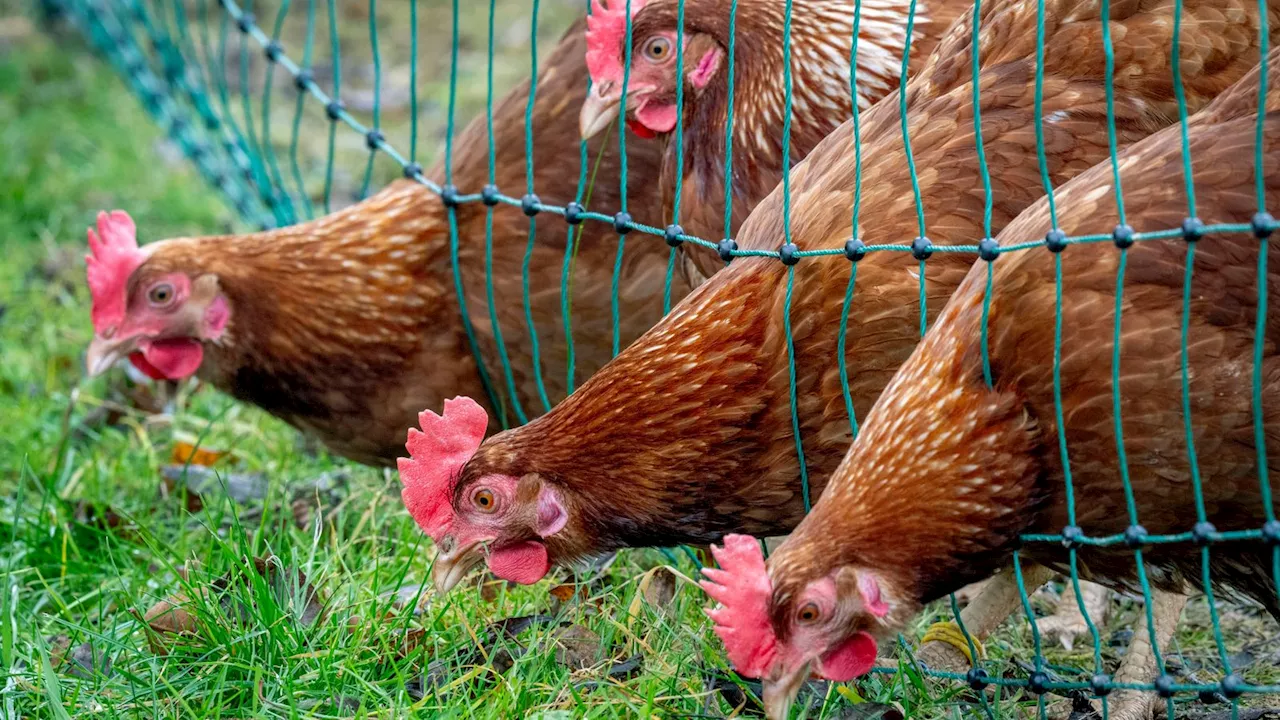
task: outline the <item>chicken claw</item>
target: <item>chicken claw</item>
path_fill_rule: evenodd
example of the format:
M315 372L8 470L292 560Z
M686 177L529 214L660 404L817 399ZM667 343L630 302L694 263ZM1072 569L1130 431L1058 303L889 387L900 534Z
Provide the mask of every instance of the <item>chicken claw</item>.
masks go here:
M1096 626L1104 622L1109 609L1110 591L1101 585L1081 580L1080 585L1080 594L1078 600L1073 584L1068 581L1060 598L1056 612L1052 615L1037 620L1037 626L1043 639L1049 641L1056 638L1066 650L1071 651L1077 638L1090 634L1088 621L1085 615L1081 613L1081 603L1077 600L1083 601L1084 608L1088 618L1092 620Z

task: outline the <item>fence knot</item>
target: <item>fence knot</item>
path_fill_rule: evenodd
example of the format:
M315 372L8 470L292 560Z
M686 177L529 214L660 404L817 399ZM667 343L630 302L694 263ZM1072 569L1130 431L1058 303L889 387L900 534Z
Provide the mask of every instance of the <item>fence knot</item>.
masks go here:
M865 257L867 252L865 243L858 238L853 238L845 242L844 251L845 257L850 261L855 263L861 260Z

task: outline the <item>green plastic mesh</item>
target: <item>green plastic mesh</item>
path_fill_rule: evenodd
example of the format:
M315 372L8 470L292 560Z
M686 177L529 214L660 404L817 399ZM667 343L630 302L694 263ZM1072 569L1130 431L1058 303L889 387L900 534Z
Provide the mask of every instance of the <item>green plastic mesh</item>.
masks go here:
M409 28L379 27L377 0L368 0L365 24L346 3L282 0L258 16L252 0L58 0L55 4L125 79L131 91L217 192L250 226L277 227L312 218L403 174L462 204L482 202L481 188L452 188L453 146L459 111L459 2L431 9L435 18L449 12L448 51L430 71L420 69L420 0L409 0ZM530 309L529 259L537 238L532 217L525 254L523 292L539 403L525 408L517 397L511 364L493 308L491 212L485 242L486 294L500 366L495 373L482 362L472 327L467 330L481 375L504 426L524 422L552 407L543 383L544 368ZM1056 693L1122 688L1154 690L1156 683L1120 685L1105 675L1100 629L1088 621L1094 663L1088 667L1050 666L1043 653L1018 553L1013 562L1035 647L1034 667L1023 677L966 675L927 670L928 675L981 686L1026 687ZM1238 712L1239 698L1250 693L1280 693L1280 686L1249 685L1234 674L1208 580L1212 543L1263 540L1263 529L1215 532L1201 550L1221 683L1174 683L1150 631L1171 718L1175 697L1221 693ZM1277 227L1269 220L1262 232L1251 224L1206 225L1203 233L1257 233L1259 299L1252 376L1255 441L1267 521L1275 522L1264 440L1261 373L1268 302L1266 278L1269 233ZM425 177L418 160L437 140L421 138L422 84L448 83L443 135L444 187ZM1196 242L1187 242L1182 323L1182 399L1198 522L1206 519L1191 422L1187 342ZM1061 361L1063 272L1059 254L1053 376L1059 449L1065 473L1070 529L1075 529L1076 501L1062 414ZM619 351L619 283L628 237L633 242L662 242L665 235L656 218L629 219L619 235L612 287L613 353ZM975 21L972 63L974 124L985 201L984 238L991 238L992 187L984 152L979 96L978 25ZM408 68L407 97L391 99L384 94L385 50L378 40L389 31L408 36L408 56L395 57L396 69ZM489 0L487 20L484 111L489 121L489 180L494 179L493 110L495 71L505 70L495 60L496 0ZM1114 60L1109 25L1103 22L1111 164L1120 223L1126 222L1117 158L1112 79ZM845 331L856 300L857 263L853 263L841 313L838 362L851 431L858 433L845 360ZM1069 546L1072 585L1080 605L1077 547L1125 544L1125 535L1073 538L1054 534L1024 536L1024 543L1057 543ZM1176 41L1173 50L1174 83L1183 135L1183 171L1190 219L1196 217L1194 178L1186 135L1187 116ZM571 224L561 280L563 328L569 347L565 371L571 393L576 380L568 292L576 236ZM529 94L525 125L526 187L498 189L497 202L520 207L523 195L535 194L531 122L537 86ZM1139 526L1125 450L1119 391L1112 398L1117 445L1130 525ZM406 106L410 118L407 145L394 145L379 128L386 107L390 101ZM793 430L806 509L811 501L796 401L794 347L788 342ZM1127 249L1122 249L1117 277L1112 382L1118 386ZM928 236L906 120L905 93L899 93L904 143L912 179L919 239ZM580 155L577 203L588 201L595 171L585 143L563 151ZM725 177L733 166L734 47L728 47L729 112L726 125ZM1257 212L1266 213L1262 147L1264 113L1259 113L1254 157ZM356 91L342 74L343 58L355 52L367 60L372 73ZM1042 117L1045 4L1040 0L1037 33L1036 109ZM1054 230L1059 227L1040 125L1036 126L1037 156ZM529 21L530 73L538 75L539 1L535 0L522 15ZM858 107L853 103L856 173L852 219L857 228L862 188ZM458 269L458 225L453 211L449 212L456 295L465 320L467 298ZM794 250L800 261L847 262L841 249ZM789 60L784 65L786 120L783 157L789 157L792 82ZM1133 549L1150 624L1152 593L1140 547ZM626 133L616 134L622 157L620 213L627 212ZM991 383L986 336L992 272L988 261L988 292L983 314L982 345L985 377ZM1193 542L1191 531L1145 537L1146 545ZM789 176L782 181L785 243L791 243ZM718 242L681 234L679 239L699 252L719 252ZM1183 237L1182 228L1134 234L1136 242ZM912 237L897 244L867 245L866 252L912 252ZM1112 234L1065 237L1067 245L1114 242ZM783 322L789 339L794 266L789 271ZM919 272L920 331L926 332L924 259ZM676 248L668 258L664 310L670 308ZM978 238L971 244L931 248L936 252L979 254ZM790 59L791 0L785 0L784 57ZM1260 0L1262 57L1268 53L1266 0ZM999 253L1042 250L1043 241L996 248ZM616 224L615 215L587 210L584 221ZM673 224L679 224L682 172L677 169ZM781 252L733 249L731 255L781 258ZM725 184L724 237L730 236L730 183ZM297 89L294 103L280 102L284 83ZM732 38L738 2L725 3ZM1273 573L1280 596L1280 547L1276 547ZM537 211L563 215L566 208L538 203ZM632 50L629 17L624 67L629 67ZM994 709L980 693L981 713L993 717ZM853 28L853 61L857 55L859 13ZM302 45L284 48L286 28ZM1264 98L1269 80L1264 63L1259 98ZM684 37L684 2L679 8L679 36ZM683 42L676 41L678 67L683 68ZM1040 693L1039 716L1046 714L1045 694ZM951 597L952 613L959 622L958 603ZM851 89L856 97L857 73L851 73ZM1175 0L1176 17L1181 21L1181 0ZM677 117L683 116L683 87Z

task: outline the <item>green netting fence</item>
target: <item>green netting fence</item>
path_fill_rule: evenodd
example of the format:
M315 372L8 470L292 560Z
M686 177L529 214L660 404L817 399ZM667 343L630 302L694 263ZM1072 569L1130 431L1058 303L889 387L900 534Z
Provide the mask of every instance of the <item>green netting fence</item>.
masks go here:
M715 239L687 236L679 227L679 186L671 224L627 212L626 133L616 134L622 165L619 206L603 212L583 207L594 175L586 142L562 150L580 157L576 201L563 206L540 202L531 161L537 134L529 121L537 88L530 92L524 130L526 187L455 187L452 183L456 126L474 113L486 113L490 129L489 178L495 177L492 132L495 70L507 81L538 75L539 41L547 45L584 8L545 0L505 8L491 0L479 15L456 0L407 0L406 27L380 21L378 0L356 13L350 3L280 0L268 6L254 0L46 0L46 6L65 14L120 74L145 108L246 224L274 228L307 220L363 197L397 176L412 178L440 195L450 212L456 294L463 309L476 288L464 288L457 265L458 229L453 208L472 203L518 206L531 217L529 243L535 243L534 215L549 214L577 223L608 223L618 232L612 288L612 350L619 351L619 279L629 242L670 244L663 307L669 310L678 247L733 257L770 256L789 266L784 328L791 336L791 292L796 262L854 262L841 316L840 372L852 432L857 431L842 341L853 301L858 259L875 252L913 253L919 261L920 333L926 330L925 260L934 252L968 253L990 266L1000 254L1110 242L1120 247L1111 380L1119 388L1121 322L1127 249L1134 242L1179 238L1188 239L1182 322L1182 396L1197 515L1186 533L1148 536L1141 528L1125 459L1119 391L1113 392L1117 445L1131 528L1116 536L1086 537L1076 524L1076 501L1063 422L1059 373L1062 350L1062 260L1058 254L1054 366L1058 437L1068 490L1069 525L1061 534L1024 536L1024 543L1055 543L1069 547L1071 577L1082 614L1076 553L1081 546L1132 546L1159 672L1150 684L1118 684L1105 672L1100 628L1088 621L1094 663L1087 667L1052 666L1045 660L1018 554L1013 561L1035 647L1034 667L1020 676L926 672L975 687L1025 687L1040 695L1039 714L1045 716L1045 694L1078 691L1103 694L1117 688L1154 690L1167 699L1170 718L1175 714L1174 698L1229 700L1233 717L1247 694L1280 693L1280 685L1248 684L1232 667L1208 580L1212 545L1225 542L1273 543L1275 584L1280 597L1280 525L1275 516L1265 454L1262 383L1269 241L1278 224L1267 214L1263 165L1263 112L1259 112L1254 160L1257 214L1252 223L1205 226L1198 222L1177 39L1173 49L1174 83L1183 135L1183 168L1189 221L1181 227L1135 234L1126 224L1118 161L1112 79L1114 56L1108 23L1103 23L1111 165L1120 224L1115 233L1070 237L1059 231L1042 132L1037 125L1037 156L1053 222L1045 240L1000 248L992 238L992 186L984 153L978 97L977 22L973 46L974 124L984 193L984 235L970 244L941 246L931 244L907 131L905 94L900 94L902 129L915 197L917 236L895 244L859 245L856 253L840 249L799 250L790 233L790 176L782 175L784 244L776 251L740 250L730 238L730 184L725 185L724 237ZM1252 378L1254 433L1267 523L1263 528L1218 530L1207 523L1191 423L1187 350L1191 287L1197 239L1209 234L1248 233L1258 238L1258 304ZM1142 547L1194 542L1199 544L1219 666L1213 682L1183 684L1167 673L1151 617L1152 595ZM513 387L511 362L495 320L499 367L486 366L469 325L478 366L505 427L551 408L533 331L533 354L541 408L522 407ZM485 87L459 82L462 19L481 18ZM790 157L792 1L785 0L785 123L782 157ZM502 33L518 31L528 39L527 63L510 67L494 25L519 20ZM791 357L792 420L806 509L810 501L795 389L795 361ZM730 111L726 129L725 176L733 170L733 43L726 53ZM1041 0L1037 44L1036 108L1039 116L1044 82L1044 4ZM343 75L344 59L356 53L371 71L358 79ZM444 159L444 184L424 176L424 161ZM566 320L568 391L574 388L573 334ZM1259 0L1262 57L1269 51L1266 0ZM858 228L861 154L852 223ZM724 4L732 34L738 1ZM1263 104L1270 79L1263 64L1259 102ZM980 692L981 712L992 717L996 711ZM388 76L400 72L396 94L388 90ZM486 299L493 308L493 278L487 275ZM572 257L566 249L563 282L567 284ZM683 41L676 41L678 67L683 68ZM984 308L984 371L991 382L986 347ZM629 21L625 68L633 52ZM678 117L683 117L683 91L677 95ZM528 312L529 289L526 275L523 301ZM1182 18L1182 1L1175 0L1175 17Z

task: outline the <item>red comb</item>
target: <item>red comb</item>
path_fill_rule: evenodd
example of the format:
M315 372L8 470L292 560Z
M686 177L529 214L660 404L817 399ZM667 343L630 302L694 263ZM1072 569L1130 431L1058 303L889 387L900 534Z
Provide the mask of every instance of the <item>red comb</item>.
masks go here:
M610 0L611 7L607 7L599 0L592 0L592 11L587 20L586 40L587 44L586 61L593 82L599 83L603 80L613 80L620 83L623 78L622 62L627 24L627 0ZM630 0L630 9L633 16L645 5L646 0Z
M427 410L418 415L421 431L410 428L406 445L411 457L398 459L398 468L403 486L402 500L421 528L436 541L440 540L453 519L451 496L454 480L458 472L481 444L488 422L486 411L472 399L460 396L444 402L443 416Z
M720 603L720 607L706 612L715 624L715 631L725 645L727 655L739 674L749 677L762 677L775 658L777 641L768 615L772 590L761 547L754 538L744 535L726 535L723 547L712 546L711 550L720 568L703 568L706 579L699 583L707 594Z
M87 279L92 299L91 317L95 331L101 332L123 321L127 302L126 288L129 277L145 259L145 255L139 250L136 238L136 227L129 215L122 211L114 211L110 213L100 212L97 217L97 233L91 228L87 231L90 254L86 255L87 269Z

